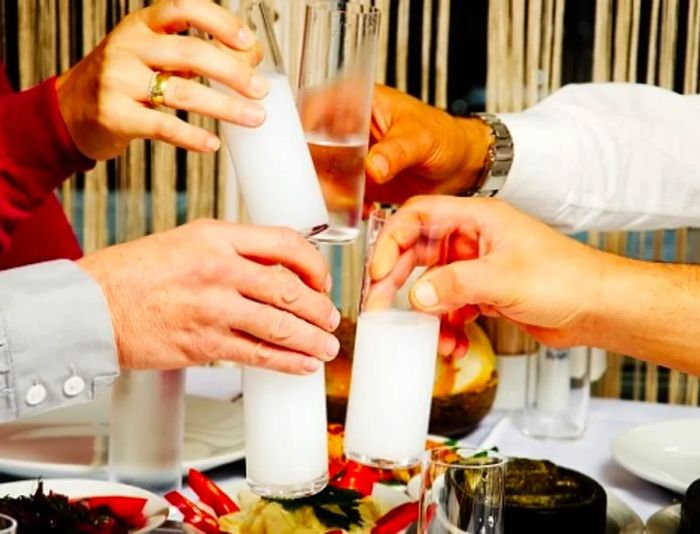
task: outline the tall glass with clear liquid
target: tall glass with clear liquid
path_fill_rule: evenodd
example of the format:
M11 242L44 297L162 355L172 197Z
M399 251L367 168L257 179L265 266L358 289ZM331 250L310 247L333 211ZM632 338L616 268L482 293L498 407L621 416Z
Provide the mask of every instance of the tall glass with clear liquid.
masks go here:
M346 243L357 239L361 221L365 176L364 167L370 128L371 109L379 31L380 11L375 7L369 7L357 1L325 0L308 0L306 9L297 101L303 127L329 213L331 227L315 237L316 241Z

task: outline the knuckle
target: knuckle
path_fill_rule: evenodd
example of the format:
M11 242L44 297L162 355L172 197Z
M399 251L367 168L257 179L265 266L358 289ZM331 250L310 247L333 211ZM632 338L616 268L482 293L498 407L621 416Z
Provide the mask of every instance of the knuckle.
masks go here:
M263 366L272 359L272 349L266 344L262 341L258 341L255 345L248 359L248 364L256 366Z
M168 88L172 96L172 103L181 106L185 106L191 102L193 98L193 93L192 88L189 83L185 80L174 77L169 80Z
M278 295L279 303L285 305L291 304L299 300L301 296L301 287L299 279L285 270L285 272L280 272L276 283Z
M277 344L282 345L288 343L294 336L293 318L290 313L282 311L276 311L270 325L270 340Z

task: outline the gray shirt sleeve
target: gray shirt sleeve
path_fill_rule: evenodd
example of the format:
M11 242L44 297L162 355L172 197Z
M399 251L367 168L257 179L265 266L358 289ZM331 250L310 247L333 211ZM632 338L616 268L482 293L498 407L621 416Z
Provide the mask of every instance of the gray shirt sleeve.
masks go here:
M94 399L97 387L111 384L118 375L118 361L109 310L99 285L75 263L65 260L58 260L0 272L0 422L9 421L59 407Z

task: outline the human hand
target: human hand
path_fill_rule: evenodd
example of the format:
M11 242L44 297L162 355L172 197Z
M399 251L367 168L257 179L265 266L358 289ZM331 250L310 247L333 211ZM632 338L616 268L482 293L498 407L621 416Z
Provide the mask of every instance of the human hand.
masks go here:
M624 260L588 247L565 236L496 199L462 198L434 196L413 198L390 219L379 238L370 273L373 280L378 281L398 276L407 271L401 262L417 247L417 236L406 232L406 228L417 227L416 219L426 226L433 225L448 228L443 237L447 246L446 264L433 266L413 285L409 297L415 309L431 313L446 313L448 323L454 326L453 334L479 313L507 318L519 325L543 343L552 346L592 345L590 338L595 308L602 300L598 283L606 271L615 269L617 262Z
M310 373L318 368L319 362L335 358L340 344L331 333L340 323L340 315L326 294L330 288L330 277L325 263L318 251L298 234L288 229L244 226L217 221L202 220L134 241L114 246L84 257L77 263L100 284L110 308L121 367L132 369L164 369L177 368L219 360L227 360L298 374Z
M395 89L378 85L375 89L372 114L371 135L371 145L366 164L366 171L368 176L366 198L370 202L402 203L409 198L418 194L453 194L475 184L486 160L491 140L491 134L488 126L478 119L459 119Z
M264 97L268 89L265 79L255 75L253 67L261 58L253 33L232 13L208 0L162 0L150 6L127 15L99 45L76 65L57 79L56 86L59 106L72 139L83 154L94 159L108 159L120 154L131 140L138 138L158 139L192 151L207 152L219 149L220 141L213 133L191 125L173 115L151 109L149 86L156 71L172 73L165 88L164 105L170 108L188 111L247 126L256 126L264 121L265 111L261 104L253 100ZM188 78L201 75L230 87L238 96L228 96ZM206 41L197 37L176 35L192 26L211 35L214 41Z

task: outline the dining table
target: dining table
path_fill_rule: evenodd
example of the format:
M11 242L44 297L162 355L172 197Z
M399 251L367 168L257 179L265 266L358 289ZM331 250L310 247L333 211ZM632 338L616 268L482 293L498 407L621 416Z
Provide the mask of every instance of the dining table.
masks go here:
M629 473L614 460L611 450L611 441L620 433L643 424L679 419L700 418L700 408L696 407L627 400L594 397L590 401L588 424L582 438L565 440L539 439L525 436L520 430L518 411L492 411L469 433L458 438L466 444L482 447L497 447L503 455L549 460L559 465L577 470L592 477L624 502L644 521L661 508L679 501L681 496ZM241 381L235 375L224 384L217 385L216 380L212 380L214 370L195 372L188 374L187 389L189 393L223 398L236 398ZM214 481L224 486L230 486L245 478L245 461L241 460L212 470L208 473Z

